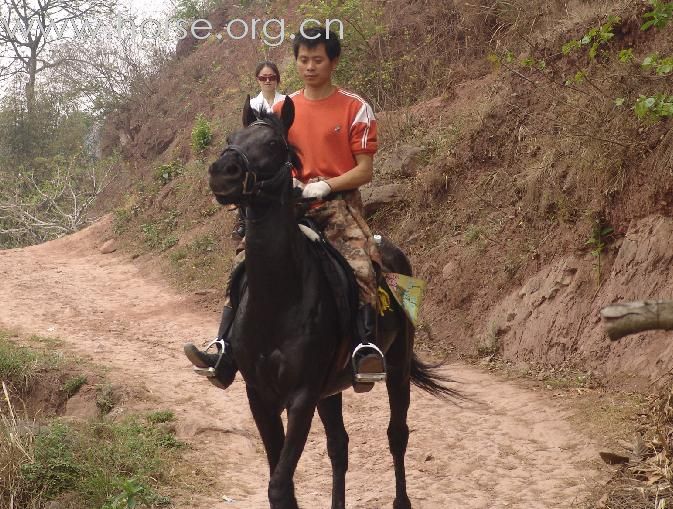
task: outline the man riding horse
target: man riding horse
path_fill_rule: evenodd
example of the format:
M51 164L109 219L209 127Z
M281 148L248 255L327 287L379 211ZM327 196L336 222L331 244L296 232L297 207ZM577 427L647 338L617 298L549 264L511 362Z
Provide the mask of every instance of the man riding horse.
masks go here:
M352 361L354 373L354 387L359 393L371 390L374 381L385 380L385 364L383 354L376 344L377 302L377 273L381 266L380 255L372 235L364 219L359 187L370 182L373 174L373 157L377 149L377 127L372 108L359 96L334 85L331 79L338 63L341 50L339 39L334 33L322 28L311 28L295 35L293 50L298 72L304 83L304 88L290 95L295 107L295 119L289 131L288 141L300 151L304 170L294 173L303 186L302 197L316 201L306 214L323 230L326 238L344 257L353 269L359 290L360 302L358 317L360 335L359 344L353 344ZM185 354L197 369L208 371L217 387L227 388L233 380L238 369L231 356L231 346L228 336L235 315L228 284L226 301L217 338L204 351L189 343L184 346ZM245 251L241 249L235 260L235 265L244 262ZM274 113L279 114L282 106L281 102L274 106ZM208 353L208 348L217 346L218 353Z

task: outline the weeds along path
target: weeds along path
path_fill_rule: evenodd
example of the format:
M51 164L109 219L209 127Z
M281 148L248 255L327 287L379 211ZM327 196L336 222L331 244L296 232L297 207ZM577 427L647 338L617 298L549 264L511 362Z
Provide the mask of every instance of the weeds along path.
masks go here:
M217 329L218 315L199 311L188 298L177 294L159 280L143 275L137 266L118 254L101 255L97 249L108 226L106 220L73 236L25 249L0 251L0 327L58 337L66 349L110 369L109 378L133 393L122 405L127 411L146 408L174 410L178 420L178 437L193 445L186 457L200 480L177 487L176 508L268 508L266 499L268 471L263 450L247 405L243 383L239 377L228 391L220 391L193 373L182 353L183 341L211 337ZM567 413L543 396L473 368L457 364L447 367L448 374L460 383L455 386L473 401L454 404L436 400L414 389L408 418L411 431L407 460L409 492L415 508L501 508L542 509L578 507L587 489L601 476L596 466L597 451L589 440L578 434L566 421ZM349 509L391 508L394 491L393 469L386 436L388 405L383 384L369 394L355 395L351 390L345 394L345 418L350 437L350 468L347 478ZM331 473L322 427L317 416L296 476L296 487L302 508L329 508Z

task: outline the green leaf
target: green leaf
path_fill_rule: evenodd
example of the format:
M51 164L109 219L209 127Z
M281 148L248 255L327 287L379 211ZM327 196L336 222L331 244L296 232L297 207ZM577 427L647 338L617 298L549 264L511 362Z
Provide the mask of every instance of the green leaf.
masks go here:
M623 98L619 97L621 98L616 98L614 102L616 106L620 107L624 105L625 101L625 98Z
M653 26L655 22L654 20L649 20L651 21L648 21L641 26L641 31L645 31L652 27Z
M649 55L643 60L642 65L645 69L651 67L657 62L658 58L658 54L651 54L653 55Z

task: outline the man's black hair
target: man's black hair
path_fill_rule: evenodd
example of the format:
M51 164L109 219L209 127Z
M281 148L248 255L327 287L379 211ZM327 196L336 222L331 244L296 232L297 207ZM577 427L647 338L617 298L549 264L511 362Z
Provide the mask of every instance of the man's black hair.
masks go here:
M305 46L308 48L314 48L321 44L325 45L326 54L331 62L340 56L341 50L341 45L338 37L332 30L328 31L322 27L313 27L307 29L301 30L295 34L293 45L293 51L295 59L297 59L300 46Z

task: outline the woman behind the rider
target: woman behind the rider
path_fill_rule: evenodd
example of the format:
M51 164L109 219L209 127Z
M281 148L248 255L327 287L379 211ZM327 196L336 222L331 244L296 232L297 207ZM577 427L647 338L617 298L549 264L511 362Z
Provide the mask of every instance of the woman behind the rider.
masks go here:
M280 74L275 63L269 61L265 61L258 64L255 71L255 76L259 83L261 91L256 97L250 100L250 104L253 109L260 111L262 107L267 111L271 113L273 105L279 102L283 102L286 96L278 92L277 88L280 83Z

